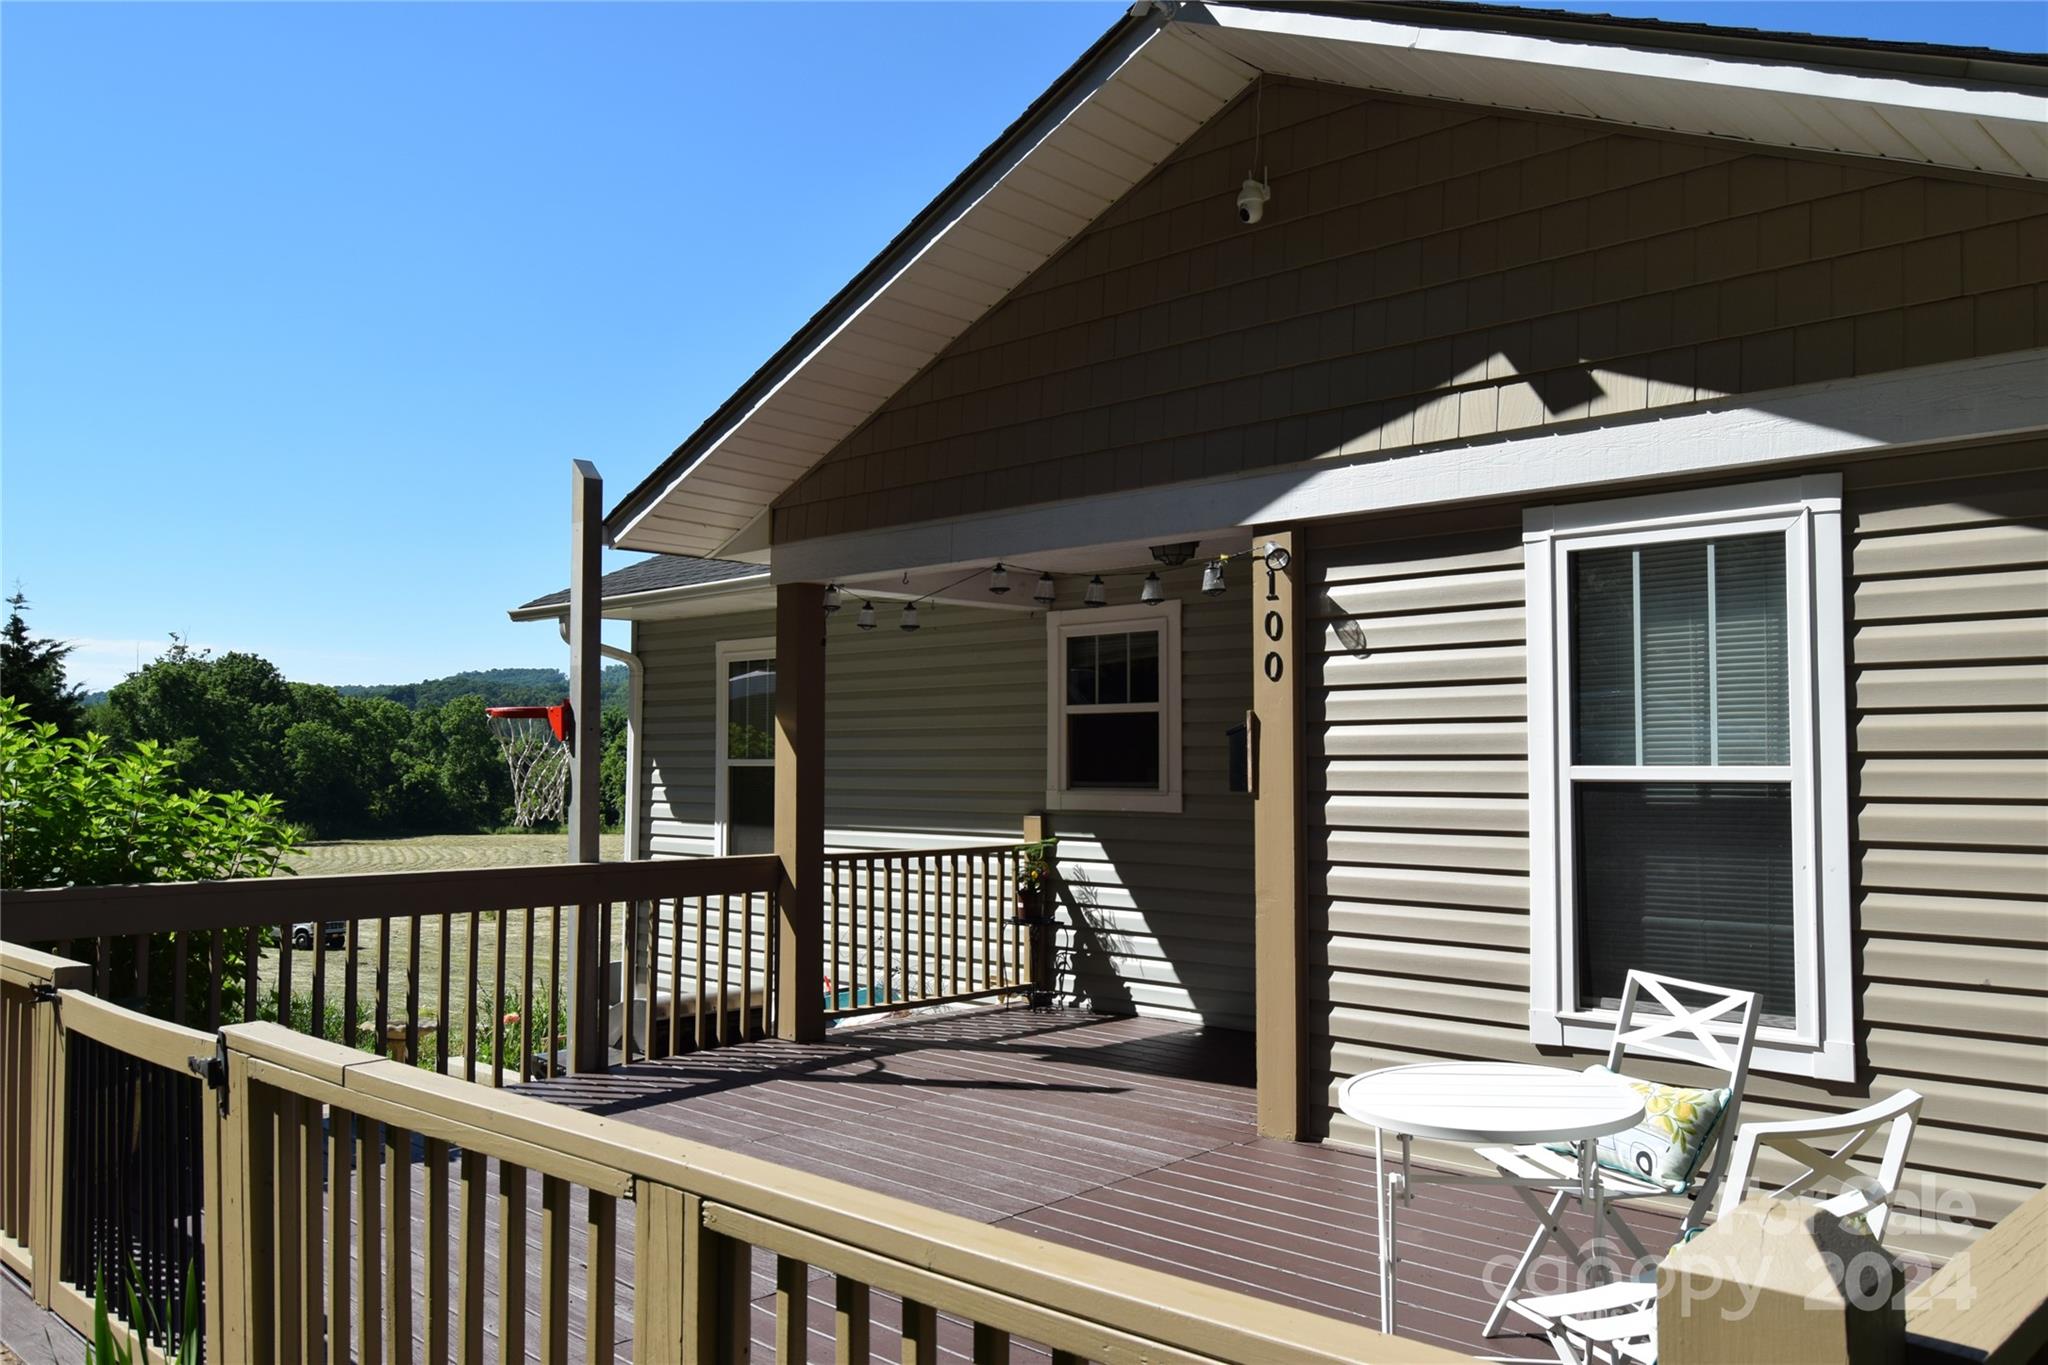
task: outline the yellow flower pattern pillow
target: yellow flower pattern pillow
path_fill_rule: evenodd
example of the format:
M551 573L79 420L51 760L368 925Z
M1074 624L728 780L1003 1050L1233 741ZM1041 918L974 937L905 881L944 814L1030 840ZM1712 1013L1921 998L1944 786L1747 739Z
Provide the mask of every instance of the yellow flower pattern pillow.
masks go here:
M1687 1189L1707 1143L1727 1104L1730 1092L1725 1089L1700 1089L1672 1086L1620 1076L1622 1081L1646 1099L1645 1117L1636 1127L1598 1140L1597 1160L1603 1166L1679 1193ZM1615 1074L1602 1064L1586 1067L1587 1074Z

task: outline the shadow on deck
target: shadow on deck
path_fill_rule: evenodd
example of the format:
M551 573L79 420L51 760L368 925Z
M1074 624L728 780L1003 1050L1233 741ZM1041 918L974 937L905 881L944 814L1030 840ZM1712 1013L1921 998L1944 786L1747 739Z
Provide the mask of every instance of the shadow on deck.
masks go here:
M1257 1138L1251 1038L1243 1034L1066 1011L992 1010L864 1026L806 1046L770 1040L522 1087L541 1098L788 1165L1030 1235L1377 1327L1372 1160L1335 1148ZM1506 1190L1422 1188L1402 1217L1401 1334L1471 1353L1553 1359L1540 1337L1479 1337L1491 1300L1484 1287L1489 1265L1512 1260L1534 1224L1528 1211ZM831 1287L814 1280L812 1326L831 1323ZM877 1309L877 1349L895 1311Z

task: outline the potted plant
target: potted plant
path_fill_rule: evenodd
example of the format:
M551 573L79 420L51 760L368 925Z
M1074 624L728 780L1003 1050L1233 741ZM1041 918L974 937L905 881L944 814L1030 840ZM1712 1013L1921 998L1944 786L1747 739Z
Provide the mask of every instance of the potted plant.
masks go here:
M1043 922L1047 917L1047 903L1054 872L1054 855L1057 839L1045 839L1024 846L1022 863L1018 875L1016 912L1018 920L1027 924Z

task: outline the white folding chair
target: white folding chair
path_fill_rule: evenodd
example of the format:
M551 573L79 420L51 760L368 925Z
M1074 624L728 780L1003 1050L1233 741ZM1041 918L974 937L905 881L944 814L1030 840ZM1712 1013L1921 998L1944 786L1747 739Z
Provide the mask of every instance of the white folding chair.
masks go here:
M1728 1100L1697 1157L1687 1192L1693 1201L1681 1229L1681 1236L1702 1224L1726 1168L1727 1135L1735 1131L1758 1020L1758 1001L1754 993L1638 971L1628 973L1606 1064L1610 1070L1626 1076L1625 1062L1635 1055L1675 1060L1711 1068L1727 1077ZM1518 1295L1543 1249L1554 1240L1578 1263L1584 1263L1591 1248L1583 1248L1560 1224L1567 1203L1582 1198L1577 1158L1538 1144L1478 1149L1502 1174L1526 1182L1512 1187L1537 1216L1538 1226L1483 1328L1483 1335L1494 1335L1508 1310L1531 1316ZM1627 1201L1669 1196L1674 1192L1663 1184L1602 1168L1594 1242L1611 1233L1640 1263L1650 1257L1615 1205ZM1547 1183L1552 1192L1547 1207L1539 1199Z
M1790 1198L1832 1185L1839 1191L1821 1202L1821 1207L1841 1218L1860 1216L1873 1237L1881 1242L1924 1099L1917 1092L1906 1090L1852 1112L1831 1117L1750 1124L1741 1129L1733 1147L1715 1216L1724 1217L1745 1199L1761 1151L1768 1149L1788 1158L1797 1172L1786 1183L1762 1191L1774 1198ZM1527 1316L1549 1320L1549 1337L1563 1365L1583 1365L1597 1359L1653 1365L1657 1355L1655 1282L1631 1281L1523 1301ZM1874 1172L1851 1161L1881 1131L1887 1135Z

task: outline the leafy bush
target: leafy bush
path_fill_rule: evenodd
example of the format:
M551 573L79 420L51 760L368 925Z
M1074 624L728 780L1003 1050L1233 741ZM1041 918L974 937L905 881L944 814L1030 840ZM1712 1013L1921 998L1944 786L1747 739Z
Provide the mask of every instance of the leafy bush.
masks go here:
M271 875L297 844L298 834L273 796L182 789L174 758L158 744L145 740L127 752L117 752L106 736L60 737L56 725L31 723L19 702L0 697L0 886L13 889L69 885L106 885Z

